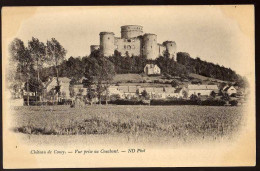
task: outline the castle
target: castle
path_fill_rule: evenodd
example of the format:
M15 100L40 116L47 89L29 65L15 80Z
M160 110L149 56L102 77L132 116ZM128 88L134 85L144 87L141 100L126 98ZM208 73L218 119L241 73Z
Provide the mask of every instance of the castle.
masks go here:
M91 53L92 51L100 49L103 55L108 57L113 55L115 50L116 50L121 53L122 56L126 56L127 53L130 56L134 55L135 56L143 56L147 58L148 59L154 60L160 56L163 56L165 52L169 52L168 53L171 58L175 58L176 56L176 43L173 41L166 41L161 44L157 43L157 35L155 34L147 33L143 34L143 27L138 25L124 25L126 26L121 26L121 37L115 37L115 34L112 32L100 32L100 45L91 45L90 47Z

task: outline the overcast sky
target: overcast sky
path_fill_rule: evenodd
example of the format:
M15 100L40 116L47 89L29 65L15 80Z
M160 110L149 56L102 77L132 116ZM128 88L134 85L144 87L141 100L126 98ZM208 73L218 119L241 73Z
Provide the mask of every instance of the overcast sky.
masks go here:
M158 6L156 7L79 7L75 8L55 7L42 7L37 9L34 14L22 22L16 36L27 43L33 36L44 42L53 37L57 39L64 47L67 51L66 59L71 56L75 57L89 55L90 51L90 45L95 44L99 45L99 32L106 31L114 32L116 36L120 37L120 26L125 25L142 25L144 33L153 33L157 34L158 44L166 40L172 40L176 42L178 51L187 52L193 57L199 57L204 60L228 67L243 75L247 74L248 70L242 68L249 68L251 64L247 60L252 50L251 46L253 42L241 30L241 26L236 20L229 17L219 7L209 6Z

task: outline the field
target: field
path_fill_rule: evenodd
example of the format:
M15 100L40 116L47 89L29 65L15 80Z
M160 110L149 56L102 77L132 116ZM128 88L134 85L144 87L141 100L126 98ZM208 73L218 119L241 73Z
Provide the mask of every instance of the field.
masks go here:
M32 135L35 137L45 136L45 138L49 136L55 136L61 138L65 136L90 137L96 136L101 137L115 137L120 139L126 143L130 141L139 142L156 142L160 143L173 142L187 142L207 140L216 141L226 138L231 139L239 131L243 118L243 107L205 106L119 106L106 105L96 106L90 106L83 108L71 108L68 106L26 106L14 108L13 131L27 135Z

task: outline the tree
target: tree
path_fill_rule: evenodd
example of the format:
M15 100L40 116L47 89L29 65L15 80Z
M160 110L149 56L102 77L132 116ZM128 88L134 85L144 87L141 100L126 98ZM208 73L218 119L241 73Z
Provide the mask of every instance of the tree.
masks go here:
M31 77L31 76L34 71L33 66L33 60L31 55L28 49L24 46L24 42L21 40L17 38L15 38L11 43L9 49L11 56L11 61L15 63L16 65L17 70L15 71L19 74L15 75L17 76L15 80L16 81L18 80L22 82L26 81L28 83ZM27 92L27 105L29 105L29 93L28 94ZM29 84L27 84L26 88L28 92L29 92Z
M59 68L58 68L61 63L64 59L66 54L66 51L60 43L54 38L53 38L49 41L47 41L47 45L46 48L48 60L51 65L55 66L57 82L57 87L60 87L59 78ZM58 97L60 96L60 92L59 88L56 89L59 91L55 93L58 93Z
M35 62L37 74L37 84L40 84L41 80L40 79L40 70L42 69L43 65L47 58L45 57L46 53L46 49L44 43L40 42L37 38L32 37L32 40L28 42L28 48L30 53L32 57L34 62ZM37 101L38 90L37 88L35 92L36 99Z
M174 80L171 82L171 86L174 87L178 87L179 84L178 83L176 80Z
M183 90L182 93L184 98L187 98L188 96L188 92L185 90Z
M215 98L216 96L216 94L213 90L210 94L211 97Z
M96 84L96 89L99 100L100 105L101 103L101 97L104 91L105 93L106 99L106 103L107 105L107 101L108 91L107 90L115 74L115 71L113 63L105 57L101 56L97 56L99 57L91 57L90 56L89 61L86 65L85 70L85 76L88 81L93 85L94 84Z
M144 91L141 93L141 95L144 99L149 100L150 99L150 95L148 94L146 90L142 90Z
M90 86L87 88L87 97L90 102L91 106L93 103L93 99L96 98L96 93L94 89Z

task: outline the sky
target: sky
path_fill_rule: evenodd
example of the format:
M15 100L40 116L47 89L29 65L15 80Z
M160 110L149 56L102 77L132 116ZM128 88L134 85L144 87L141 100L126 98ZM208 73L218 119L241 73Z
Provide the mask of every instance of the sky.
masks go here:
M114 32L118 38L120 35L120 27L123 25L142 25L144 33L152 33L157 34L158 44L166 40L171 40L176 42L178 52L187 52L193 57L199 57L203 60L228 67L245 76L252 71L247 69L253 64L251 58L254 58L254 40L250 34L253 26L249 27L245 22L252 20L251 10L245 10L236 6L229 6L225 8L217 6L136 6L95 7L39 7L34 9L33 12L20 22L18 31L13 36L21 39L27 44L28 40L31 40L32 36L45 43L53 37L57 39L64 47L67 51L66 58L90 55L90 45L99 44L99 33L103 31ZM16 22L19 13L12 12L12 22ZM27 13L24 9L22 14ZM248 18L241 18L246 15Z

